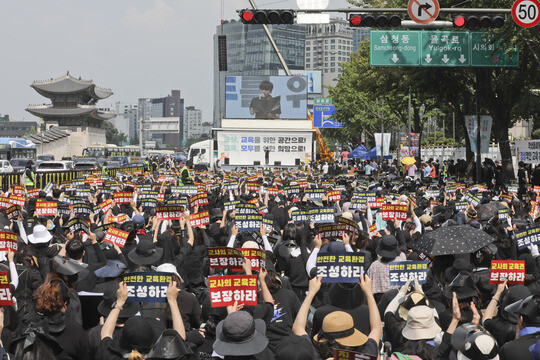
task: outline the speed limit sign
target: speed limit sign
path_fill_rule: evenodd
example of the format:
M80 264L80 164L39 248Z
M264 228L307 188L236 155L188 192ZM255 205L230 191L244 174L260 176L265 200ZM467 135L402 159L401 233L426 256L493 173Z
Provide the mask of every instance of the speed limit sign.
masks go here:
M537 0L518 0L513 4L512 11L512 15L514 20L518 25L522 27L529 28L536 26L540 21L540 2Z

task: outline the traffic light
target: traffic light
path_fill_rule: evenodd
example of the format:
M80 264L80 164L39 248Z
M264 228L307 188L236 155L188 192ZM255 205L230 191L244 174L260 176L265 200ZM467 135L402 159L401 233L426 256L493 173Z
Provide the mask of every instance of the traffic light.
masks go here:
M246 24L294 24L295 13L294 10L249 10L248 9L240 11L240 17L242 22Z
M400 16L396 14L382 14L378 15L366 14L351 14L349 18L349 25L352 27L373 27L378 28L397 27L401 26L401 22L402 20Z
M504 17L499 15L495 16L490 16L484 15L480 16L476 15L472 15L468 16L459 15L454 17L453 22L453 26L456 28L479 29L499 28L503 27L505 21Z

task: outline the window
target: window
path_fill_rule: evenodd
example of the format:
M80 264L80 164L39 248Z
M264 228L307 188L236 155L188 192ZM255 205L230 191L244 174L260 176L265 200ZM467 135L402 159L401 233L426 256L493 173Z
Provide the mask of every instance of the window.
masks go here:
M325 50L328 50L328 45L325 45ZM332 47L334 46L333 44Z
M324 60L327 61L328 61L328 57L325 57Z
M306 51L310 51L310 47L306 47Z
M327 73L328 73L328 69L324 69L324 72Z
M324 54L327 55L328 55L328 51L325 51Z
M335 49L335 45L331 45L331 49Z
M327 67L328 67L328 63L325 63L324 66Z
M309 40L305 43L308 45L310 45L310 41Z
M341 45L338 45L338 49L341 49Z
M324 42L326 44L328 44L328 40L326 38Z
M306 60L306 63L309 63L310 61L310 59L308 57Z
M330 60L334 61L335 60L335 56L332 56Z
M334 72L337 70L335 68L330 68L332 69L329 71Z
M311 53L307 52L309 53L306 53L306 57L310 57Z
M341 44L342 40L340 39L338 39L338 43Z
M331 66L335 66L335 62L331 62ZM334 71L333 69L332 71Z
M332 44L335 43L335 39L331 39L331 42Z

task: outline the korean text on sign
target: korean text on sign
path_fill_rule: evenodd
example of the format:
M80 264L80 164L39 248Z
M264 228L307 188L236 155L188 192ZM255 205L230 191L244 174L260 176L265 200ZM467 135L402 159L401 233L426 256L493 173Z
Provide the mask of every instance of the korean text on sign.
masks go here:
M18 252L18 249L17 234L10 232L2 232L4 231L0 232L0 251L6 251L10 250L14 252Z
M223 307L233 305L235 301L246 306L253 306L257 305L257 275L234 275L232 276L214 276L208 277L210 296L212 307Z
M363 255L351 252L327 252L323 253L319 253L316 260L317 270L317 276L322 276L322 282L351 283L355 283L359 282L359 277L364 274L364 264L365 260Z
M243 257L245 257L247 261L251 261L252 270L254 271L258 271L262 268L266 268L266 255L265 251L259 249L255 249L241 248L243 249L239 249L242 253Z
M39 198L36 203L36 209L35 211L38 216L55 216L57 213L57 202L55 201L43 201Z
M129 235L129 232L124 231L117 229L113 227L110 227L107 231L106 236L105 234L104 241L106 242L114 245L115 244L120 247L123 248Z
M408 280L414 281L415 277L417 279L419 284L423 284L427 281L428 261L404 261L402 262L392 262L389 264L390 276L390 286L401 286L405 284Z
M499 284L503 283L507 280L509 285L516 284L524 284L525 276L525 260L492 260L491 265L490 279L489 282L491 284Z
M243 256L241 251L237 249L225 247L215 247L211 248L207 248L207 250L209 261L210 269L231 269L242 270Z
M114 199L117 205L118 204L130 204L133 199L133 193L131 192L115 192L114 195Z
M235 223L239 228L240 231L255 231L259 230L262 223L262 215L258 214L236 214L235 219Z
M177 220L183 217L183 213L184 209L182 206L171 206L168 205L164 206L157 206L155 209L156 214L156 218L159 220Z
M341 199L341 194L339 190L332 190L327 193L328 201L335 202L340 201Z
M209 216L209 212L210 211L206 210L190 215L190 225L193 227L198 227L205 226L210 224Z
M406 220L407 218L407 214L408 206L406 205L396 205L384 204L382 207L382 219L385 220Z
M7 271L4 271L0 272L0 306L9 306L13 305L13 301L11 292L10 287L10 285Z
M516 239L518 247L520 250L534 244L540 244L540 226L514 232L514 238Z
M310 221L318 224L323 223L333 223L334 221L334 211L333 207L319 207L321 208L316 208L309 210L310 220Z
M127 285L128 295L128 302L166 302L167 300L166 295L169 283L174 280L172 274L160 272L133 272L135 273L123 274L123 282Z

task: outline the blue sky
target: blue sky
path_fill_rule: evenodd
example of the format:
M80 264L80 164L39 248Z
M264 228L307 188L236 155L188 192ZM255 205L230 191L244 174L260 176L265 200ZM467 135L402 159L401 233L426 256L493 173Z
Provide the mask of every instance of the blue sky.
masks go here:
M16 120L37 120L24 110L28 104L40 104L48 101L29 87L33 80L41 80L64 75L68 69L73 76L94 80L98 86L111 88L115 95L100 103L100 107L109 107L117 101L136 102L138 98L166 96L172 88L181 90L187 106L202 108L204 121L212 121L213 57L213 35L221 17L221 0L18 0L12 1L2 0L0 4L1 19L0 24L1 63L0 80L0 114L8 114ZM236 10L249 7L249 0L223 0L225 19L237 18ZM260 8L297 8L296 0L255 0ZM343 0L330 0L330 7L344 7L348 4Z

